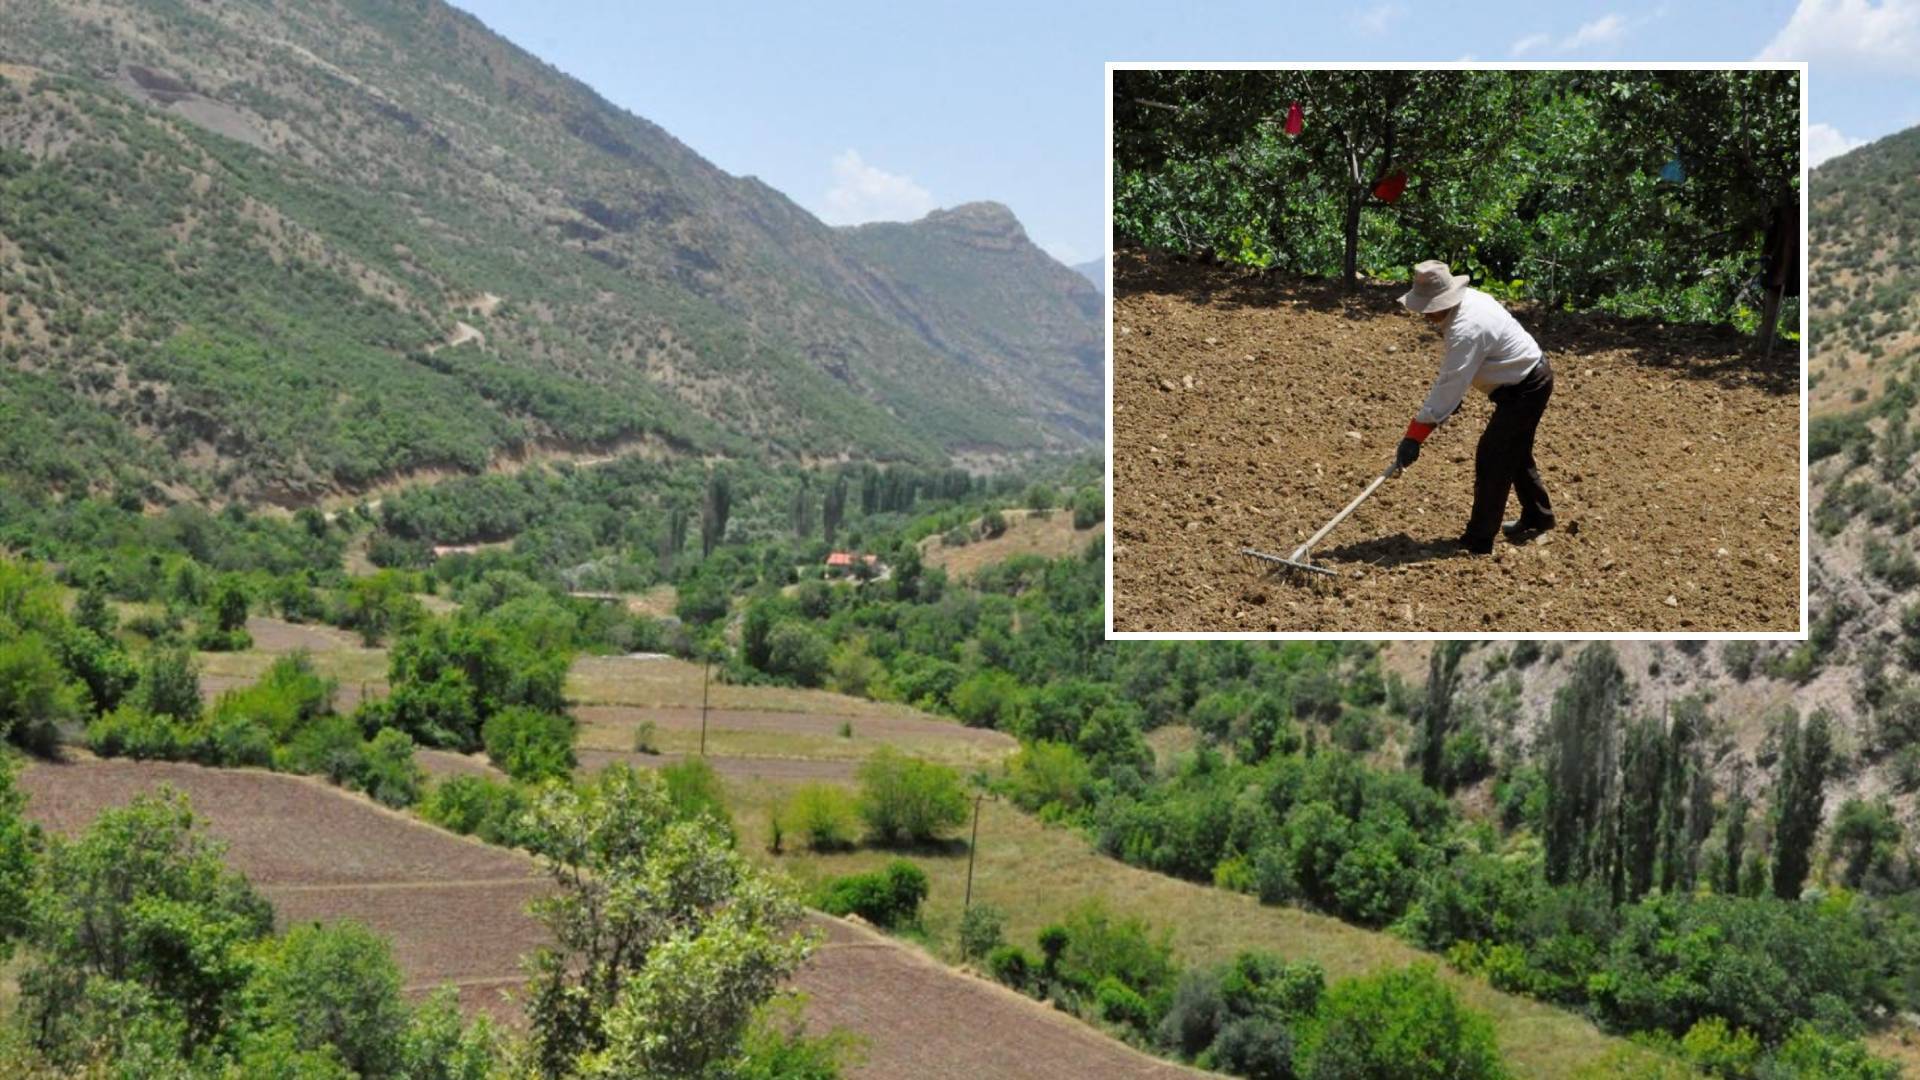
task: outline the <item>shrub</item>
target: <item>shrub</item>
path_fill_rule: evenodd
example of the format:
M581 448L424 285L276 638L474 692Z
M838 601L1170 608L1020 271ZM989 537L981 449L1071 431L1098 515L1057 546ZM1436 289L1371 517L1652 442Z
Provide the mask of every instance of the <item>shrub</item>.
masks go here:
M1037 812L1054 806L1067 813L1076 810L1090 802L1094 780L1092 769L1070 745L1044 741L1030 742L1010 759L1006 787L1011 799L1024 810Z
M1053 960L1049 965L1065 983L1082 988L1097 986L1101 980L1112 977L1139 994L1150 997L1171 985L1175 971L1171 957L1170 937L1165 933L1151 935L1145 922L1137 917L1117 918L1098 900L1087 900L1073 910L1062 926L1051 928L1064 934L1064 943L1043 933L1042 946Z
M1018 946L1007 944L995 948L987 955L987 968L993 978L1003 984L1025 992L1030 991L1036 966L1030 954Z
M425 775L413 758L414 745L410 735L393 728L382 728L365 746L359 771L354 783L376 800L391 807L407 807L418 801Z
M645 720L638 724L634 730L633 747L635 752L652 755L656 755L660 752L658 748L658 724L652 720Z
M125 757L143 760L174 760L182 756L182 741L172 719L147 713L134 704L125 704L111 713L104 714L90 722L86 730L86 740L90 749L103 757Z
M1749 1031L1741 1030L1730 1031L1724 1018L1715 1016L1703 1019L1695 1023L1680 1040L1680 1047L1685 1056L1704 1071L1716 1077L1742 1077L1751 1075L1761 1052L1759 1040Z
M1143 1032L1150 1023L1151 1017L1147 1002L1137 993L1113 977L1106 977L1095 988L1095 1007L1097 1016L1104 1021Z
M245 717L229 712L217 712L209 723L205 741L207 752L211 760L207 763L225 766L267 766L271 764L274 742L271 732L261 725Z
M795 792L777 814L783 832L793 835L813 851L841 850L852 846L859 828L860 818L853 797L837 785L816 783L804 785Z
M275 765L282 770L322 775L337 784L345 786L354 784L363 773L365 748L358 726L348 717L332 715L321 719L303 729L275 753Z
M1446 1078L1450 1080L1494 1080L1508 1076L1500 1061L1490 1022L1462 1006L1451 989L1437 977L1432 966L1424 963L1337 983L1324 994L1314 1020L1307 1026L1299 1056L1299 1074L1308 1080L1400 1080L1413 1077Z
M959 925L958 938L962 959L979 960L987 957L1002 946L1005 921L1005 914L999 908L984 903L972 905L965 910Z
M820 909L834 915L857 915L875 925L890 928L909 925L918 921L918 910L928 891L928 880L924 872L907 860L894 860L879 871L836 878L825 886L816 902Z
M83 688L69 677L49 643L40 633L26 633L10 641L0 639L0 741L8 741L37 753L50 754L58 744L57 722L78 719L83 711ZM8 628L4 612L0 612L0 632Z
M1015 728L1025 697L1025 692L1018 679L1009 673L996 669L986 669L969 676L955 686L949 696L954 715L970 726L1010 730Z
M818 631L798 620L786 620L776 624L768 634L767 645L768 656L766 669L767 673L806 687L816 687L821 685L829 669L829 645L826 638Z
M574 738L575 724L570 716L543 712L527 706L512 706L494 714L482 727L482 741L489 758L515 780L532 783L569 776L575 766Z
M1215 1069L1252 1080L1291 1080L1294 1076L1294 1041L1292 1029L1282 1020L1265 1016L1249 1016L1234 1020L1222 1028L1212 1048L1211 1063ZM1417 1075L1412 1073L1397 1073L1395 1077ZM1450 1077L1452 1074L1438 1073L1433 1075Z
M453 776L434 786L420 805L420 814L427 820L462 835L474 835L488 842L510 846L520 846L524 840L523 816L529 805L521 788L476 776Z
M1082 487L1075 495L1072 503L1073 519L1073 529L1080 530L1089 528L1103 520L1105 511L1103 492L1097 487Z
M1220 989L1219 980L1213 972L1190 968L1182 974L1169 1004L1156 1029L1155 1040L1161 1047L1172 1050L1189 1059L1197 1056L1213 1044L1223 1024L1229 1017Z
M199 719L202 708L198 667L190 653L182 649L170 648L153 651L143 668L132 699L144 712L190 722Z
M668 798L676 819L687 820L706 818L718 824L731 836L733 829L732 817L726 805L724 787L710 763L700 757L689 757L660 768L659 774L665 785Z
M859 769L860 789L858 808L872 836L881 843L928 842L948 834L967 820L967 802L957 772L951 768L906 756L887 746L876 751Z
M1747 640L1726 641L1721 650L1721 658L1728 671L1740 682L1746 682L1753 673L1757 652L1757 644Z
M1003 535L1007 531L1008 523L1003 513L996 509L987 512L981 519L980 528L982 535L987 538L997 538Z

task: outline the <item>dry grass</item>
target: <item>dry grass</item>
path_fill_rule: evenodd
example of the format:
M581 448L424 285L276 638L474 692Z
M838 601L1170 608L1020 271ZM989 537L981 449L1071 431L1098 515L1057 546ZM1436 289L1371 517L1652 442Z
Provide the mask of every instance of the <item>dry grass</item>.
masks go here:
M702 666L673 658L645 659L589 655L576 661L569 675L567 690L569 698L582 705L699 706L702 700ZM906 705L871 701L831 692L768 686L735 686L713 680L708 689L711 708L833 714L850 717L873 716L915 717L924 715Z
M983 805L973 889L974 901L993 904L1007 913L1007 939L1031 948L1038 931L1090 897L1102 897L1114 911L1143 918L1153 927L1169 929L1177 957L1189 964L1219 963L1248 948L1265 948L1290 959L1317 961L1335 978L1438 959L1395 938L1292 907L1265 906L1250 897L1137 869L1099 855L1078 832L1046 826L1012 807L992 800ZM1493 1018L1502 1050L1517 1076L1562 1078L1611 1053L1645 1054L1571 1013L1502 991L1442 967L1442 973L1469 1004ZM786 793L779 785L730 785L744 849L808 882L877 868L895 855L871 849L825 855L792 851L778 858L766 853L768 812ZM930 876L931 890L923 915L928 934L948 952L956 932L965 890L967 859L963 844L950 851L909 855Z
M928 565L942 567L954 578L970 577L984 567L1005 561L1016 556L1029 554L1051 559L1077 554L1093 539L1103 533L1100 524L1079 531L1073 528L1071 511L1062 509L1039 513L1021 508L1002 511L1009 528L999 537L974 541L959 547L948 547L940 536L927 537L921 543L924 560ZM977 531L977 521L968 526Z
M706 722L706 750L713 756L791 757L817 760L860 761L884 745L967 770L996 764L1017 748L1017 742L1004 734L925 716L841 716L833 714L711 709ZM664 753L697 753L701 742L701 717L699 708L643 708L628 706L583 706L573 710L582 723L577 742L583 749L632 750L636 731L647 722L654 726L653 748Z

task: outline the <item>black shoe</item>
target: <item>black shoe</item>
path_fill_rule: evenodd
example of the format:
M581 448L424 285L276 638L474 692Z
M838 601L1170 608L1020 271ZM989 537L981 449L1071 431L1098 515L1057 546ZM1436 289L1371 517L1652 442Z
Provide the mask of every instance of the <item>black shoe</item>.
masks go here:
M1501 527L1501 532L1509 541L1517 544L1526 542L1555 527L1555 519L1550 515L1539 518L1529 518L1523 515L1520 519L1504 523Z
M1490 555L1493 550L1493 542L1491 538L1481 539L1463 535L1456 542L1466 553L1478 555Z

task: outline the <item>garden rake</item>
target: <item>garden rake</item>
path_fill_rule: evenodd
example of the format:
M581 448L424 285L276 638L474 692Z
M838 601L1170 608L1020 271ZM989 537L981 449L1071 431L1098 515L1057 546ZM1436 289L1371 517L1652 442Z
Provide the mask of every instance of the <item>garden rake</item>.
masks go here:
M1333 576L1337 573L1330 568L1314 565L1309 561L1312 548L1353 512L1386 481L1402 471L1397 463L1391 463L1384 472L1370 482L1365 489L1314 534L1285 557L1248 548L1240 548L1240 554L1289 569Z

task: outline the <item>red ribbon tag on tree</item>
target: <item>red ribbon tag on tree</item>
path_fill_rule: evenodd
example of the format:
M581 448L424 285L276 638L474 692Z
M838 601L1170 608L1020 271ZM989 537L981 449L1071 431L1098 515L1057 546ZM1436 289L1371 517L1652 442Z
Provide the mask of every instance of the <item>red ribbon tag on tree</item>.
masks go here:
M1408 181L1407 175L1403 172L1395 172L1382 180L1373 189L1373 195L1383 201L1389 203L1396 202L1404 192Z
M1300 104L1296 101L1291 103L1284 126L1285 133L1290 137L1299 136L1303 129L1303 112Z

